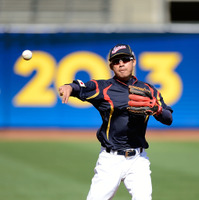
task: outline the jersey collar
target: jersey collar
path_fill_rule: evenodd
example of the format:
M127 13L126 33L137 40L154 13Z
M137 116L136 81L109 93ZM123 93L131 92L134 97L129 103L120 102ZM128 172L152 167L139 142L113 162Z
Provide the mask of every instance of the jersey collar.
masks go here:
M113 78L118 82L124 85L126 85L126 86L135 84L138 80L135 76L133 76L127 81L122 81L116 78L118 77L114 76Z

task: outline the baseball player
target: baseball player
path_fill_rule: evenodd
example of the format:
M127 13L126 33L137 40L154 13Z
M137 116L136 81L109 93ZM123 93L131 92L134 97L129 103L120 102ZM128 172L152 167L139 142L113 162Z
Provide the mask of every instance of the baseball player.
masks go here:
M108 200L113 198L122 180L133 200L152 200L152 189L150 163L145 150L149 147L145 137L146 130L149 117L152 116L157 120L166 125L171 125L172 121L172 108L166 105L160 93L151 85L141 81L132 75L133 70L136 65L136 59L134 54L129 45L123 44L118 44L111 49L109 53L110 68L114 73L114 77L108 80L91 80L85 83L79 80L75 80L70 84L64 85L59 88L59 92L62 97L62 103L67 103L70 96L74 96L83 101L90 102L99 112L102 118L102 124L97 133L97 137L101 145L101 149L94 172L95 172L87 198L87 200Z

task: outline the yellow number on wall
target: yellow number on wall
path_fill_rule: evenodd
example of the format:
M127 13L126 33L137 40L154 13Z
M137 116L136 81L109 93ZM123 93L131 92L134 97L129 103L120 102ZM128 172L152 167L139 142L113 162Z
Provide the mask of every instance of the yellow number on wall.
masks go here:
M14 98L14 101L13 101L16 106L50 106L54 105L56 102L56 95L53 89L49 88L50 85L54 79L56 67L56 63L53 57L49 54L45 52L39 51L33 51L33 58L29 61L25 61L24 59L20 57L17 61L14 67L14 70L16 74L26 77L30 76L34 70L36 70L36 74L35 75L23 88Z
M109 79L111 76L111 72L106 63L105 60L98 55L94 53L83 51L81 52L76 52L66 56L60 61L58 70L57 75L56 84L57 88L62 85L64 84L71 83L75 77L75 74L79 71L83 70L89 73L91 77L91 79ZM90 104L85 102L81 102L81 101L75 98L71 97L69 100L69 104L74 106L77 107L86 107L90 106Z
M174 52L168 53L150 52L146 52L141 54L139 58L140 66L143 70L149 70L151 71L146 78L150 83L155 84L160 84L161 88L159 90L161 93L166 103L170 105L175 103L180 97L182 93L182 82L180 76L174 71L175 69L181 61L181 55L178 53Z

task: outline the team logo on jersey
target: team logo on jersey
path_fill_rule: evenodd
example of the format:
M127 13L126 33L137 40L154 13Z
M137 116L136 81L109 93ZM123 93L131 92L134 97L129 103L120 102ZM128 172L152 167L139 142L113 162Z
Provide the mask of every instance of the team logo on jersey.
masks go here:
M81 88L82 87L86 87L83 81L79 80L77 80Z
M112 49L112 54L114 54L118 51L122 49L126 49L126 46L123 45L121 46L114 47L113 51Z

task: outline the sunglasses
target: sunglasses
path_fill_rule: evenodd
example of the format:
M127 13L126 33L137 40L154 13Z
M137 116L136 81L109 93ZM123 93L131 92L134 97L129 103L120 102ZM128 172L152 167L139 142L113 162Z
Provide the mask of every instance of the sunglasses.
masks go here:
M120 63L120 61L123 61L123 63L126 63L134 59L131 57L120 57L122 58L117 58L112 60L111 63L112 65L116 65Z

